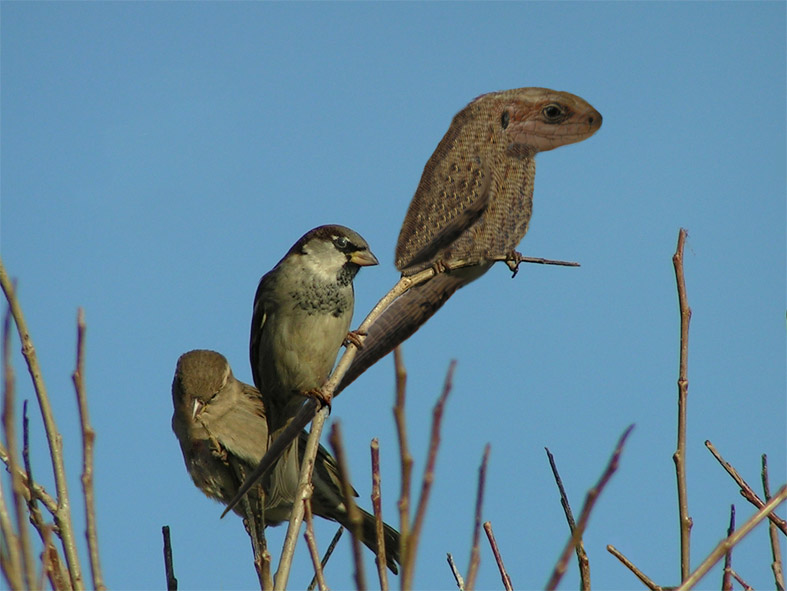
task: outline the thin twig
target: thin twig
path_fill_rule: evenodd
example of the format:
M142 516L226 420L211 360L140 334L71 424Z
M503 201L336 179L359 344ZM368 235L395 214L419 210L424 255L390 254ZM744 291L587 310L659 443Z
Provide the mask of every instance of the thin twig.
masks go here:
M317 546L316 539L314 534L313 519L311 507L311 499L306 499L304 509L304 516L306 524L306 530L304 535L312 560L315 573L314 577L319 585L320 591L325 591L327 587Z
M166 583L168 591L177 591L178 586L178 582L174 572L170 534L170 528L166 525L162 527L164 560L165 566Z
M690 571L690 533L693 523L689 514L686 478L686 441L688 376L687 372L689 343L689 327L691 315L691 310L688 303L683 265L683 257L685 241L687 233L682 227L679 232L677 248L673 258L677 285L680 317L680 353L678 387L678 421L677 448L673 456L676 469L679 512L679 518L681 561L680 575L682 581L687 577Z
M34 346L12 284L0 258L0 283L10 307L22 345L22 352L27 364L42 415L52 463L58 500L58 509L55 516L59 536L62 541L72 586L76 591L81 591L84 587L71 518L69 498L62 451L62 439L58 431L45 386Z
M763 508L758 511L741 527L732 534L720 542L716 547L689 576L681 584L676 591L685 591L694 587L700 580L725 554L729 548L734 546L748 534L757 524L768 516L776 507L787 499L787 485L783 485L776 494L776 495L767 502Z
M34 482L30 481L26 473L18 466L16 466L17 473L22 480L25 499L29 503L31 499L30 497L34 497L42 502L48 511L53 515L57 512L57 501L49 495L43 487ZM2 444L0 444L0 462L4 463L10 472L11 471L10 460L8 452Z
M370 444L372 479L372 486L371 499L375 521L375 534L377 546L376 556L375 560L378 572L378 578L380 582L380 587L382 591L388 591L388 586L386 553L384 535L384 524L382 514L381 487L380 461L379 454L379 439L373 438Z
M567 542L548 582L546 589L551 590L556 588L565 571L573 549L582 537L588 522L590 514L598 498L618 467L620 457L626 440L634 427L633 423L624 432L620 438L610 459L602 475L594 487L588 491L575 529Z
M354 559L356 588L361 591L367 588L366 584L361 545L362 533L362 517L354 499L347 459L343 444L339 422L333 422L329 437L329 441L334 451L339 470L343 496L351 527L353 555Z
M754 588L743 580L741 576L734 570L730 568L729 571L730 576L736 579L743 587L745 591L754 591Z
M465 588L463 579L457 568L451 553L447 553L447 561L454 577L458 588L460 591L464 591Z
M760 510L765 504L745 481L730 463L724 459L709 440L705 440L706 447L739 486L741 495L747 500ZM787 536L787 522L779 517L774 512L767 517Z
M769 534L773 560L771 565L774 576L776 591L785 591L785 584L783 572L779 537L775 526L772 521L769 525ZM771 497L768 472L767 455L763 454L761 459L762 465L761 475L765 500L769 501Z
M473 590L475 587L475 583L480 562L480 533L482 518L483 499L485 486L487 466L491 447L487 442L485 447L479 471L477 494L474 521L473 536L471 549L471 553L466 580L466 589Z
M344 530L344 528L340 525L337 531L327 549L321 561L321 568L324 570L328 560L332 554ZM316 575L312 580L310 584L307 588L307 591L313 591L317 583Z
M77 316L77 356L76 367L72 377L75 388L79 411L83 448L83 472L81 477L84 495L86 518L86 533L93 585L93 589L102 590L106 589L101 570L97 533L93 480L93 450L95 438L95 433L90 424L84 381L84 346L86 326L83 308L79 308Z
M648 577L627 558L612 545L607 545L607 550L617 558L634 574L639 578L641 582L647 586L652 591L663 591L663 588L657 584Z
M27 512L25 510L24 487L18 472L18 459L17 438L15 430L14 403L14 374L11 362L11 317L6 313L3 329L3 353L5 373L4 392L4 401L2 415L3 426L11 465L11 496L16 518L18 536L17 541L22 571L26 588L31 588L36 584L35 565L28 526Z
M572 536L575 528L575 523L572 511L560 476L558 472L554 458L549 449L545 448L553 475L557 484L563 508ZM590 581L590 575L589 560L586 553L583 540L580 540L576 547L576 553L578 561L581 582L580 589L587 591L591 590Z
M400 347L394 350L395 377L396 381L396 399L393 411L397 432L400 452L401 472L400 495L398 503L400 518L400 549L402 581L409 577L408 573L414 568L414 560L408 560L409 553L408 548L410 544L410 502L413 459L409 450L406 427L405 407L407 374Z
M500 552L492 529L491 522L488 521L483 524L483 527L488 539L500 573L504 587L506 591L513 591L513 585L510 577L504 565L502 557Z
M731 591L732 589L731 573L732 565L732 548L729 548L725 554L725 560L723 572L722 587L722 591ZM730 510L730 523L727 532L728 537L735 531L735 507L733 503Z
M407 555L403 560L411 566L406 572L403 568L402 581L402 589L413 589L414 567L419 542L431 489L434 479L434 472L440 441L440 433L443 411L447 398L452 389L453 378L456 362L452 360L449 365L442 392L433 409L430 441L428 455L424 470L419 500L406 548Z

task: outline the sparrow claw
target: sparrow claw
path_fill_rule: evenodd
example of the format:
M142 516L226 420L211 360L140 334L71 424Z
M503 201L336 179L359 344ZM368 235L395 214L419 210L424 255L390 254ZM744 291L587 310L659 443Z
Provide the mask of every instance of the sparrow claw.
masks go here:
M513 249L507 256L505 260L506 264L512 272L512 279L515 278L519 270L519 266L523 261L523 255L517 251Z
M327 406L330 414L330 410L331 412L332 395L326 393L320 388L316 388L305 392L302 394L307 397L316 399L321 405L323 407Z
M363 348L363 340L367 335L367 331L360 331L356 330L354 331L349 331L343 343L345 347L352 343L359 350Z
M438 259L433 263L431 267L436 275L441 273L446 272L447 268L446 264L442 259Z

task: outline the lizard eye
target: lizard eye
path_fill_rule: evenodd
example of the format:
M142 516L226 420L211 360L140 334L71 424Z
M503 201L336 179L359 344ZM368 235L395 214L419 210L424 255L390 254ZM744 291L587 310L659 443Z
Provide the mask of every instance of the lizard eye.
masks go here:
M502 113L501 119L501 123L502 129L506 129L508 127L510 119L510 115L508 111L507 110Z
M542 109L542 113L546 119L550 122L557 122L561 121L566 118L566 114L563 108L557 104L554 103L547 105Z

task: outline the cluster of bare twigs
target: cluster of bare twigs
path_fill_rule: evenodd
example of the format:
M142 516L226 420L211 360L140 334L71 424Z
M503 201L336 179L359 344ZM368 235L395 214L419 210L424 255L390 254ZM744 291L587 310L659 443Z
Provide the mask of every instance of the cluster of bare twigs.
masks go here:
M63 443L54 418L35 350L13 284L0 260L0 283L8 304L3 326L3 368L4 380L3 425L4 441L0 446L0 457L10 475L11 485L9 501L0 485L0 529L3 535L3 543L0 547L0 565L5 579L12 589L42 589L46 578L53 589L85 589L72 519L63 458ZM42 416L54 475L56 492L54 497L35 482L29 457L27 403L23 407L23 442L21 458L15 426L15 381L11 358L11 337L12 321L16 327ZM81 423L83 462L82 482L86 517L86 534L93 589L104 589L99 557L93 491L93 443L95 435L90 425L84 383L84 340L86 327L83 313L80 309L77 320L77 359L73 379ZM37 559L34 555L31 532L37 533L43 549ZM9 506L13 509L14 519L10 515Z
M3 328L4 401L2 414L4 441L0 446L0 458L10 474L11 488L9 500L0 485L0 529L3 535L0 557L4 578L11 588L41 588L46 578L53 589L81 589L85 587L75 541L65 478L62 442L54 420L34 348L12 285L0 260L0 282L9 305ZM688 386L688 343L690 315L683 271L683 250L687 233L681 229L674 259L681 323L678 386L678 425L677 448L673 456L676 468L681 556L679 589L691 589L718 562L724 558L722 589L732 589L733 578L746 590L745 576L732 568L732 548L761 521L768 519L772 552L771 563L776 590L785 591L778 534L787 535L787 523L773 512L787 497L787 484L771 495L766 455L762 456L763 501L708 440L706 446L735 481L743 497L759 510L736 530L734 505L726 538L691 572L690 537L692 522L689 512L685 465ZM402 478L398 503L401 539L401 588L413 589L417 551L433 483L444 406L452 389L454 363L449 367L442 392L434 408L429 447L417 501L411 496L413 459L408 443L405 412L407 374L398 349L394 355L396 371L396 402L393 410L398 436ZM314 565L315 577L311 588L328 589L323 568L340 535L341 528L321 560L313 532L310 501L311 474L321 431L328 412L311 399L261 462L258 473L274 463L280 453L310 420L312 427L303 462L296 502L275 576L260 577L261 588L285 589L300 526L306 520L305 539ZM56 495L52 496L34 481L28 453L27 406L23 412L23 446L20 454L14 419L14 379L10 350L12 320L16 326L44 422L55 479ZM624 431L597 483L588 492L576 522L553 457L546 449L571 533L545 587L556 589L574 552L577 557L582 589L590 589L590 564L582 541L591 511L616 470L632 425ZM82 428L83 471L82 480L86 514L86 532L93 588L104 589L99 560L92 485L92 449L94 435L89 423L84 385L84 317L80 310L77 322L77 363L73 376ZM480 544L486 469L491 451L487 444L480 466L470 559L464 578L450 553L447 560L460 590L473 590L480 563ZM389 589L384 547L379 446L375 439L371 442L372 500L377 526L378 552L376 560L380 589ZM431 268L418 275L403 279L381 300L358 329L361 334L390 302L415 284L432 276ZM488 520L483 525L505 589L514 589ZM323 390L330 397L356 353L355 346L350 344ZM607 548L649 589L667 589L656 583L611 544ZM350 481L339 425L334 426L330 438L344 482ZM367 588L358 536L352 530L356 588ZM177 589L168 529L164 528L167 589ZM345 494L352 522L360 523L349 489ZM37 559L33 555L31 532L38 534L43 551ZM556 262L524 259L517 262ZM52 517L48 522L41 507Z

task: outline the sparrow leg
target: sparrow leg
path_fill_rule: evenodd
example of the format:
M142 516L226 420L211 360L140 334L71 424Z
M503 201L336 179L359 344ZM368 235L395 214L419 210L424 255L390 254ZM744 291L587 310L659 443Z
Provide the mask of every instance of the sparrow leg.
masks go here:
M331 408L332 396L328 395L320 388L316 388L302 393L305 397L314 398L323 406L327 406L330 412Z
M359 331L355 330L353 331L349 331L343 343L344 346L347 346L351 343L356 346L357 349L362 349L363 345L363 340L367 335L367 331Z

